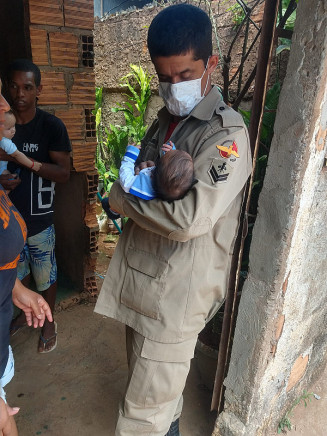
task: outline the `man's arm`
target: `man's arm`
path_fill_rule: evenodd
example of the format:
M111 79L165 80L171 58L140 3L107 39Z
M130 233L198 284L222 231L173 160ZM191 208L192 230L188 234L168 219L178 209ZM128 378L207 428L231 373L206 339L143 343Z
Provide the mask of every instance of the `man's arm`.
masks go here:
M70 172L70 153L63 151L49 151L49 155L52 163L43 163L40 169L35 173L43 178L56 182L61 183L67 182L69 180Z
M19 164L24 166L35 171L39 171L39 168L40 170L42 164L41 163L29 158L23 153L17 150L15 152L11 154L16 160Z
M47 121L43 128L47 130L49 140L48 145L48 151L51 163L41 161L42 166L39 171L34 172L41 177L55 182L62 183L69 181L70 171L70 155L71 147L67 131L65 125L59 118L52 116L48 116Z
M171 203L157 199L147 202L132 196L123 192L117 182L113 186L110 193L110 204L113 209L122 214L129 217L143 228L171 239L183 242L207 233L211 229L242 190L250 174L251 162L247 133L244 128L223 129L201 145L200 151L194 160L195 176L198 181L183 199L175 201ZM238 145L239 155L232 164L220 155L216 145L233 143L234 140Z
M49 151L49 155L52 163L42 163L41 167L38 171L31 169L33 171L38 175L43 178L56 182L61 183L67 182L69 180L70 172L70 152L62 151ZM5 188L10 190L17 186L20 182L16 182L11 185L14 187L8 187L7 180L13 177L7 177L7 178L0 180L0 182ZM20 163L13 157L9 156L5 153L5 160L16 162L18 164ZM0 151L0 161L1 159L1 153Z

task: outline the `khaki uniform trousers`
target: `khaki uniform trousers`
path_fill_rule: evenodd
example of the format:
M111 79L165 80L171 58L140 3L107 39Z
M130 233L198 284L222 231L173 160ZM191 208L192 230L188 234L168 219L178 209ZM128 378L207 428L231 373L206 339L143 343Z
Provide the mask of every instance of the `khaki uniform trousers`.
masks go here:
M125 396L119 407L119 415L115 433L115 436L164 436L168 431L171 423L180 417L183 401L182 394L190 367L190 361L193 356L196 338L177 344L167 344L150 341L129 327L126 327L126 342L129 373Z

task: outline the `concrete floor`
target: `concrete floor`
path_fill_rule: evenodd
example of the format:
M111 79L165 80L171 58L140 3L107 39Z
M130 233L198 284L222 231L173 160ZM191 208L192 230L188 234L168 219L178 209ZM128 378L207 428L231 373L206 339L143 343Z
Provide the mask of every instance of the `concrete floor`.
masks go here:
M122 324L93 313L94 304L81 304L55 314L58 325L58 346L54 352L41 355L36 352L39 332L26 327L11 339L16 363L16 373L14 379L6 388L8 403L21 408L16 420L20 436L44 435L49 436L114 436L114 432L118 403L123 394L126 378L127 367L124 346L124 330ZM182 436L210 436L214 427L215 413L210 411L211 393L203 386L194 358L184 394L185 401L181 423ZM313 398L306 408L303 403L296 407L291 415L292 431L287 435L308 436L327 436L327 368L320 378L307 391L320 395L319 401ZM278 435L276 431L271 431L268 436Z
M93 313L94 304L81 304L60 312L56 316L58 327L58 346L53 352L41 355L36 352L39 332L30 328L24 328L11 339L16 363L16 375L6 389L9 404L22 408L16 418L20 436L44 435L51 436L113 436L115 426L118 403L123 394L126 378L127 368L124 345L124 327L119 323ZM184 411L181 420L181 431L183 436L210 436L214 426L215 413L210 411L211 393L202 385L194 360L185 391Z

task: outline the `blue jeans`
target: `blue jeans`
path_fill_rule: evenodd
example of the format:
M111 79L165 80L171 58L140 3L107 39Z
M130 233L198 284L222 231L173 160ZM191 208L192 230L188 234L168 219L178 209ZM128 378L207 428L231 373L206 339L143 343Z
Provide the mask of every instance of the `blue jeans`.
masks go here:
M22 280L32 272L33 277L38 291L41 292L46 290L57 281L57 268L55 254L55 237L54 224L37 234L27 238L26 242L20 257L17 267L17 275L20 280Z
M171 425L168 432L165 436L181 436L179 430L179 419L176 419Z

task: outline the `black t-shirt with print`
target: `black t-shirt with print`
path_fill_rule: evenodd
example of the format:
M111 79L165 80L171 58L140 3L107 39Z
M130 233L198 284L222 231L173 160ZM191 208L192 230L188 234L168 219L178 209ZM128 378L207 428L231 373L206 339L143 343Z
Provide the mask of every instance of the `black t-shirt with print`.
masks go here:
M12 296L12 290L14 286L17 275L17 264L19 255L23 248L26 235L26 226L21 216L13 205L0 184L0 379L3 374L8 360L9 329L13 311Z
M21 167L20 172L21 183L9 194L12 201L22 215L26 223L28 231L28 236L32 236L42 231L53 224L53 208L55 189L55 182L40 177L36 174L25 168ZM62 121L53 115L37 108L35 118L27 124L16 124L16 133L12 140L19 150L31 158L38 161L47 163L51 162L49 151L71 151L71 147L66 128ZM9 162L8 170L13 172L17 169L17 165Z

